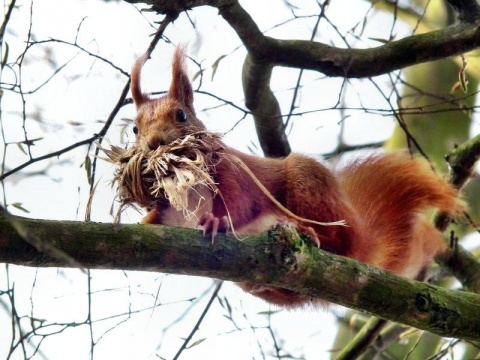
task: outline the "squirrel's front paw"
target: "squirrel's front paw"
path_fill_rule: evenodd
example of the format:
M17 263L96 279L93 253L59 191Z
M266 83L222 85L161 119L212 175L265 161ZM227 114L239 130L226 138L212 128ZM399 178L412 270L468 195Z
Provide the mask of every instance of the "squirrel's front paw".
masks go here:
M215 217L213 213L206 211L199 220L198 225L202 227L204 236L211 235L212 240L212 244L213 244L218 233L227 233L229 229L229 222L227 216L223 216L219 218Z
M312 227L299 224L297 224L297 229L302 233L310 237L314 243L318 248L321 248L321 242L316 232Z

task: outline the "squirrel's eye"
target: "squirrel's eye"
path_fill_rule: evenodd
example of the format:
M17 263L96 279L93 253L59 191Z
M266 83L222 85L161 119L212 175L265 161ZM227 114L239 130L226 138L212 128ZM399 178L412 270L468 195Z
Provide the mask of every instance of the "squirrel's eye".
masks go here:
M187 119L187 115L184 110L179 109L176 113L176 117L177 121L181 122L185 122Z
M133 128L133 132L136 136L138 133L138 128L139 127L135 126Z

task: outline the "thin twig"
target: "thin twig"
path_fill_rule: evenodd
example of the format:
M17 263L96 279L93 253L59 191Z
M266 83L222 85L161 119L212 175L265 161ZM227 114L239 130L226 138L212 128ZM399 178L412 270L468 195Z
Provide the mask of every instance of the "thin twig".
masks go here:
M130 78L125 85L123 89L119 99L116 105L110 114L105 124L95 139L98 139L98 143L101 144L113 121L117 114L123 106L125 102L126 97L130 88ZM166 15L150 44L146 52L150 55L158 43L168 25L175 20L178 14ZM90 196L94 191L96 170L98 157L100 150L98 146L95 150L95 154L91 169ZM90 219L90 211L87 211L85 218L88 222Z
M223 284L223 281L219 281L213 292L211 297L200 317L190 333L185 340L173 359L174 360L178 359L182 352L186 349L189 342L192 338L195 333L199 328L206 315L210 309L213 302L216 298Z
M380 319L375 317L371 317L363 327L359 330L354 338L347 345L336 358L336 360L351 360L358 359L368 348L377 338L380 333L388 323L386 320Z

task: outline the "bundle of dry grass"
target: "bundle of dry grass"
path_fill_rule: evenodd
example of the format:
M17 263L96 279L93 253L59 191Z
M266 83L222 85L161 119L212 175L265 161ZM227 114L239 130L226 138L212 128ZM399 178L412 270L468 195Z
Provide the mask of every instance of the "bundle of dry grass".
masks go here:
M218 152L223 149L221 142L216 141L221 137L217 134L203 131L187 135L169 144L153 150L145 151L136 146L128 149L112 146L110 150L101 148L108 157L110 162L118 166L114 174L114 183L118 185L117 196L121 203L121 209L126 205L137 204L146 208L154 207L158 201L167 201L178 210L186 212L188 208L188 192L198 185L204 185L216 192L216 185L211 175L212 169L219 160Z

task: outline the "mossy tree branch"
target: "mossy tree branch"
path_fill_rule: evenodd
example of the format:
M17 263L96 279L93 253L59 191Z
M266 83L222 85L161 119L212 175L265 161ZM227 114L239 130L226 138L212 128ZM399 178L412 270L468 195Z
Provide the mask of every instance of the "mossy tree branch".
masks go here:
M447 267L468 290L473 292L480 293L480 264L479 260L461 246L457 244L445 252L442 256L437 259L443 266ZM480 158L480 135L478 135L455 148L446 158L451 170L449 176L449 182L455 186L460 191L474 174L475 170L475 165ZM444 231L450 222L450 217L444 214L440 214L436 220L436 226L439 230Z
M196 230L153 225L120 225L63 221L36 220L11 216L1 211L0 216L0 261L27 266L46 267L50 266L153 271L202 276L234 281L244 281L281 287L373 314L377 316L423 329L440 335L470 340L480 341L480 295L464 292L449 290L406 279L372 268L348 258L336 256L307 245L295 230L281 228L240 241L232 236L219 236L213 246ZM42 251L53 248L62 256ZM27 242L19 234L19 230L23 235L28 234Z

